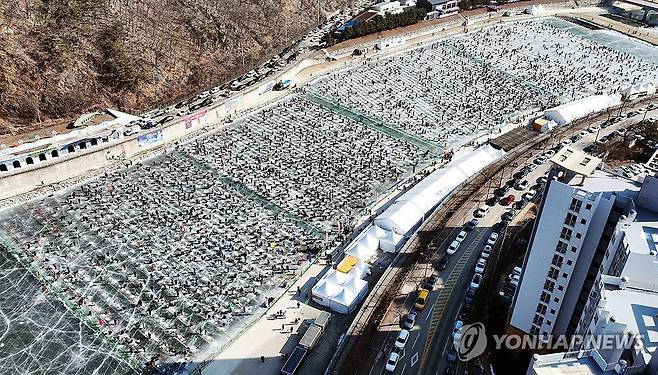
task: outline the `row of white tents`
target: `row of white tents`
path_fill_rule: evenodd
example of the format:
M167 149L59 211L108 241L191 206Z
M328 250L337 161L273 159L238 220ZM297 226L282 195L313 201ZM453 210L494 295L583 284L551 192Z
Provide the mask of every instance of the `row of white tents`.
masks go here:
M345 256L357 258L358 262L348 274L334 269L329 270L316 284L312 290L312 297L314 301L339 313L347 314L353 311L368 291L368 283L362 279L368 272L366 263L380 250L392 253L398 251L436 207L458 186L486 166L502 157L505 151L495 149L487 144L454 160L433 172L398 198L348 245L345 250ZM366 272L354 271L355 267Z
M601 112L621 104L623 99L628 100L633 100L645 96L650 96L656 94L656 88L654 84L650 83L640 83L617 90L618 92L607 94L589 96L581 99L566 103L548 110L544 112L544 117L560 126L568 124L578 119L583 118L591 114Z

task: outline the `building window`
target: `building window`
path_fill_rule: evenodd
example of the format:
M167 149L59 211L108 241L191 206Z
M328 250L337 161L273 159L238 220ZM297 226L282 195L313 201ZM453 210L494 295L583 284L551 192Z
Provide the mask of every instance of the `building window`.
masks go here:
M570 266L573 264L572 260L567 260L567 265Z
M555 268L551 267L549 270L547 277L551 279L552 279L556 280L559 274L559 270Z
M546 323L549 327L552 323L550 320L547 320Z
M542 325L544 318L538 314L535 314L534 318L533 319L533 324L540 326Z
M558 288L559 291L562 291L564 289L562 285L559 285Z
M563 226L560 236L560 238L569 241L571 238L572 233L573 233L571 229L564 227Z
M571 251L575 253L576 251L577 253L577 247L576 246L572 246L571 249Z
M534 335L538 335L540 331L541 330L537 327L533 325L530 330L530 334Z
M569 226L572 227L574 226L577 219L577 216L571 213L568 213L566 216L564 223L564 224Z
M582 225L586 225L587 223L587 219L583 218L582 220L581 218L581 223Z
M559 303L560 302L560 298L559 297L555 297L554 300L555 303Z
M565 259L561 256L556 254L553 257L551 264L559 268L560 267L561 267L564 260Z
M555 313L555 309L551 309L550 312L550 314L554 315Z
M576 238L579 239L581 239L582 235L581 233L577 232L576 234Z
M547 280L546 280L544 285L544 289L550 292L552 292L554 290L555 284L553 281Z
M547 310L547 306L543 304L539 303L537 306L537 308L536 312L540 314L545 315L545 314Z
M568 273L562 273L562 277L564 278L568 278Z
M551 295L550 294L546 292L542 292L540 299L540 301L545 303L549 303Z
M578 213L579 212L583 202L577 199L573 198L570 205L570 210Z
M564 242L560 241L558 241L556 248L556 252L560 253L561 254L565 254L568 247L568 244Z
M591 210L592 206L591 204L586 204L585 208L587 209L585 210Z
M39 160L42 161L46 161L47 159L46 155L42 153L40 154L39 155Z

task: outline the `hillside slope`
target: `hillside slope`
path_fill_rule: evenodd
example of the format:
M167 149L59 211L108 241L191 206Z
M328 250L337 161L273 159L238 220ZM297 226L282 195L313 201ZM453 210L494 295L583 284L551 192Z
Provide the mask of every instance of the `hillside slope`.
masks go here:
M4 0L0 4L0 134L16 134L70 120L85 111L109 106L130 111L146 110L158 103L167 103L233 77L285 45L317 21L319 13L323 15L346 4L348 0Z

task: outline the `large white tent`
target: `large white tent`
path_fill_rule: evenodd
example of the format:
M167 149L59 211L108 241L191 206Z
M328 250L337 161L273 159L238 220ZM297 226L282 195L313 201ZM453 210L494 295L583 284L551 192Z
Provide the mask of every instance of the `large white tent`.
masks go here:
M417 227L451 191L487 165L497 160L504 155L504 151L495 149L488 144L459 157L442 167L436 170L413 187L400 197L386 210L374 220L375 225L383 229L387 232L379 241L381 250L390 252L394 252L398 250L404 238L413 232Z
M397 201L374 220L375 225L387 231L391 231L401 235L407 234L423 221L424 212L412 202L408 201Z
M354 256L362 262L366 262L376 253L380 246L380 238L384 236L386 233L383 229L373 225L369 225L367 229L363 230L359 236L351 243L346 248L345 253L348 255Z
M559 125L563 125L568 124L575 120L582 118L590 114L602 111L615 106L621 104L621 95L617 94L611 94L609 95L596 95L587 97L561 105L545 111L544 116L546 118L554 121Z
M348 314L353 311L361 300L365 295L368 289L368 283L361 279L350 274L346 274L330 269L324 277L320 279L312 289L312 299L317 303L321 305L326 306L339 313ZM360 271L365 271L362 267Z

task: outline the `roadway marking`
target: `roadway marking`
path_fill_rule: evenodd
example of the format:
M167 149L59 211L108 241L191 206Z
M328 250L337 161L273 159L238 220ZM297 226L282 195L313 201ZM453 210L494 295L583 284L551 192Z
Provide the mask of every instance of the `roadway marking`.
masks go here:
M427 320L432 314L432 312L435 306L436 306L436 302L435 305L434 303L428 311L428 314L426 315L425 319L427 322Z
M416 352L411 358L411 362L410 363L412 368L418 361L418 352Z
M402 369L400 374L402 374L400 375L404 374L404 372L406 368L406 365L408 364L405 363Z
M412 350L414 348L417 342L421 335L419 331L418 334L415 339L412 346Z

